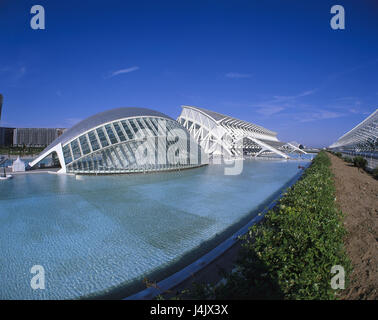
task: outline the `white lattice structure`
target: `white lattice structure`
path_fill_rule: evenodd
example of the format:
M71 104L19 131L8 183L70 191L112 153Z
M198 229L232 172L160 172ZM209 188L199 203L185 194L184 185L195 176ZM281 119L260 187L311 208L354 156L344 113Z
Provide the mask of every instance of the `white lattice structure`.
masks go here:
M57 173L92 174L107 174L149 172L168 170L177 170L196 167L207 164L208 156L202 152L199 146L185 129L173 119L159 112L143 108L117 108L96 114L80 122L66 131L49 145L36 159L29 163L31 168L48 156L56 153L61 169Z
M290 152L295 151L305 153L304 151L288 143L280 142L277 138L277 133L263 127L215 112L192 106L182 106L182 112L177 120L186 128L207 154L214 156L224 156L233 157L245 154L250 154L256 157L264 153L272 153L287 159L289 156L286 151Z
M378 152L378 108L372 114L347 133L346 133L335 142L329 148L340 151L363 152L369 152L367 151Z

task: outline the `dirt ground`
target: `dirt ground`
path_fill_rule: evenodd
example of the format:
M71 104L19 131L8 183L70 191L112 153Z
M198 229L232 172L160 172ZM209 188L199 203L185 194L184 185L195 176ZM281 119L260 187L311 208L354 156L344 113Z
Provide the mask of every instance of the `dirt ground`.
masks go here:
M378 299L378 181L362 170L354 167L333 155L330 155L332 163L332 170L335 176L336 194L336 202L344 214L344 223L347 231L347 235L344 241L347 252L351 261L354 270L350 276L350 282L349 286L341 295L341 299L348 300L372 300Z

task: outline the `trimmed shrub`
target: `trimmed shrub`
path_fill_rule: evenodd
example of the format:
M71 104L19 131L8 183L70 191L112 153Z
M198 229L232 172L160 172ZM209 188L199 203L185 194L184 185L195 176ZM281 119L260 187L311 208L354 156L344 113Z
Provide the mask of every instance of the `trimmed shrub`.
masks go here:
M376 167L372 172L373 177L378 180L378 167Z
M365 169L367 164L367 160L360 156L357 156L353 158L353 162L354 166L356 166L358 168Z
M242 248L238 262L232 273L227 275L225 283L215 286L203 285L197 292L201 298L232 299L336 299L336 292L330 287L330 282L333 275L331 271L332 266L337 265L343 266L348 276L350 269L350 263L345 253L343 242L345 231L342 221L342 212L335 207L335 189L328 156L323 150L317 156L299 181L286 192L275 208L267 213L262 223L251 227L247 235L242 237Z
M343 158L345 162L349 163L353 163L353 159L350 157L345 157Z

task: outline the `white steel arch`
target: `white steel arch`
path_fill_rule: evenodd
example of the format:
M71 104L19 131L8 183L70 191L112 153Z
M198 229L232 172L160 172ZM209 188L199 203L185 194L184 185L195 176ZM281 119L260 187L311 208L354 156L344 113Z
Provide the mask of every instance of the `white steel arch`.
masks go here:
M305 153L305 152L290 144L281 142L277 139L277 133L263 127L205 109L192 106L182 106L182 111L177 120L190 132L193 137L209 155L237 156L246 153L252 154L256 157L265 152L273 153L286 159L290 157L283 151L287 150Z

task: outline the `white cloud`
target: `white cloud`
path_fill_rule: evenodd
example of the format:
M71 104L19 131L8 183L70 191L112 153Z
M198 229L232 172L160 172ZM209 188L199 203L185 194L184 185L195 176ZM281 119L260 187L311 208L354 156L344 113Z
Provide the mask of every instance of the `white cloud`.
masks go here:
M234 72L230 72L225 75L228 78L238 79L245 78L250 78L252 75L251 74L241 73Z
M271 99L260 102L254 105L259 109L255 110L260 114L264 116L269 117L274 115L280 113L279 117L283 114L281 111L287 110L288 111L296 109L300 110L304 108L303 104L298 102L300 98L312 95L317 92L317 89L310 89L312 90L307 90L294 95L288 96L282 96L274 95Z
M134 66L132 67L126 68L117 70L111 73L109 77L107 78L111 78L118 75L123 74L129 73L140 69L139 68L138 66Z
M300 93L296 95L288 96L273 96L274 100L270 101L273 102L280 102L284 101L295 100L295 99L311 95L315 93L316 93L317 89L311 89L313 90L308 90Z
M24 77L26 73L26 67L23 66L21 67L14 72L13 79L15 81L17 81Z
M12 67L6 66L0 68L0 72L4 78L5 77L8 78L8 81L14 84L26 75L27 70L25 66L17 67Z
M322 120L338 118L345 116L345 114L343 113L336 112L324 110L318 110L318 111L307 113L300 113L296 114L296 117L299 122L310 122L318 120Z
M285 109L284 107L276 106L265 106L258 109L257 110L258 113L263 115L266 116L270 116L279 112Z

